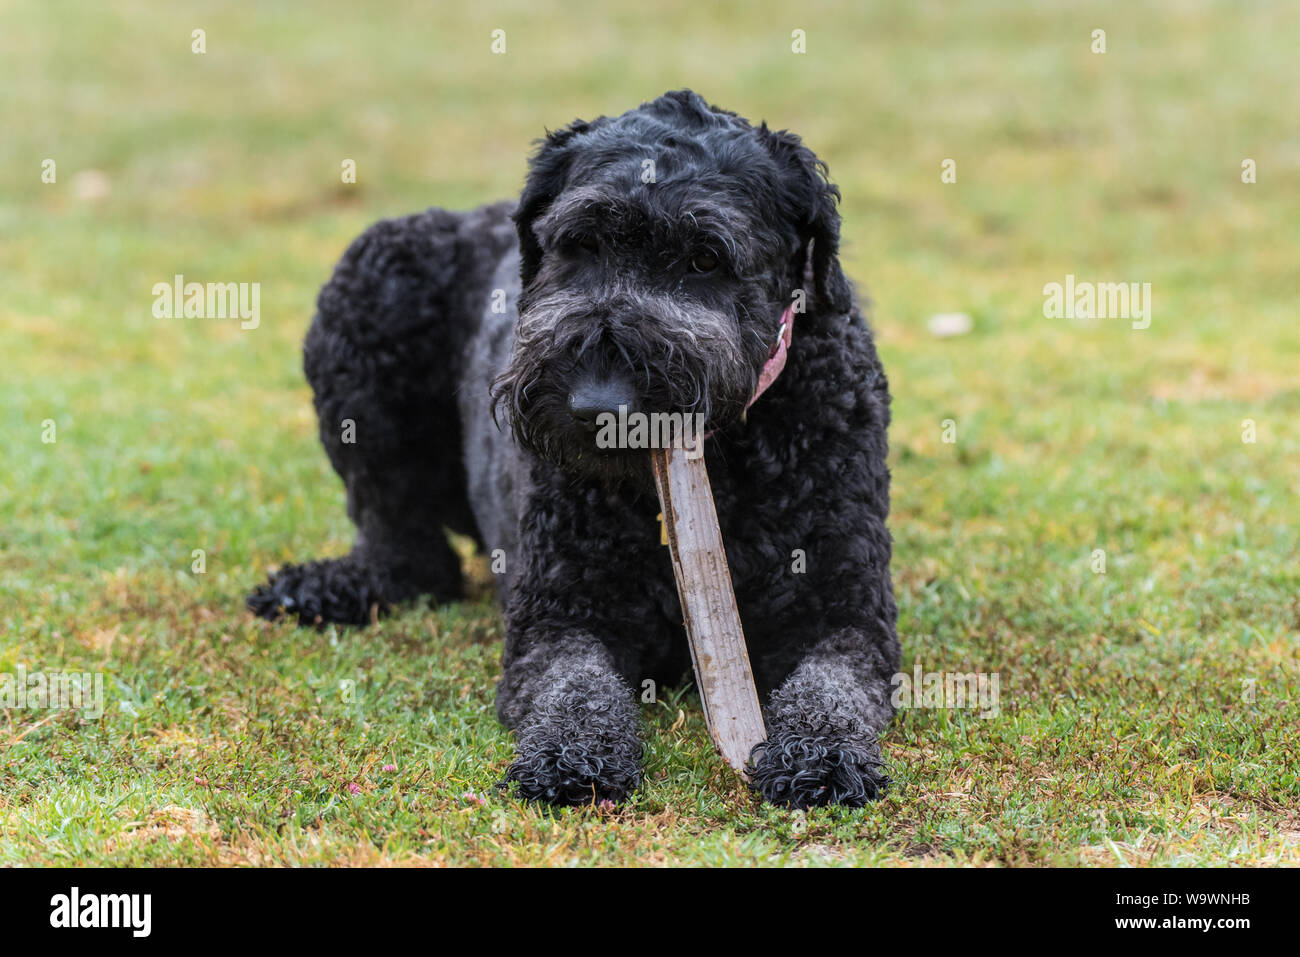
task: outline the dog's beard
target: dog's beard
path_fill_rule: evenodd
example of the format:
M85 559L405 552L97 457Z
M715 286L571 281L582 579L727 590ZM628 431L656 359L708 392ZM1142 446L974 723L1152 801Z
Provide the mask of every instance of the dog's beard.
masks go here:
M637 413L679 413L700 424L695 440L740 418L752 393L769 350L762 331L755 323L741 323L734 314L649 296L624 295L594 307L588 299L564 291L530 299L521 314L510 364L493 386L493 415L503 412L518 444L571 474L602 478L609 481L648 480L650 472L647 448L601 448L595 433L575 420L568 408L569 392L578 378L618 374L635 388Z

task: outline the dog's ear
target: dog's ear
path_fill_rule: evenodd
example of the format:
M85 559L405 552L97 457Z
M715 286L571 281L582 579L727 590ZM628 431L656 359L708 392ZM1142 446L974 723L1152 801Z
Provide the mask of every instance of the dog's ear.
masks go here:
M840 192L829 180L827 167L795 134L788 131L771 131L764 122L759 129L759 135L781 169L778 200L784 212L795 223L800 245L792 265L793 282L799 287L804 286L810 246L814 293L819 308L834 313L847 313L851 307L851 289L839 263L838 254L841 219L837 209Z
M533 229L533 222L542 215L566 185L574 153L567 145L573 138L591 129L593 124L577 119L572 124L560 130L547 132L546 138L537 141L538 149L529 162L529 172L519 204L513 216L520 242L522 284L526 288L539 270L542 250Z

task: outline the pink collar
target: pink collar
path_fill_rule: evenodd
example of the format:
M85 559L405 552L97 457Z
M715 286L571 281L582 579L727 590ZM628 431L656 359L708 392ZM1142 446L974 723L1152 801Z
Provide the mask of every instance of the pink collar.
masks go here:
M746 406L747 411L775 381L785 367L792 338L794 307L793 303L784 310L777 340L772 348L768 359L761 370L755 391Z
M744 421L744 414L775 381L785 367L792 338L794 307L792 302L783 313L777 340L771 349L769 357L761 370L754 393L746 405L741 417ZM703 438L710 438L718 430L714 429L705 433Z

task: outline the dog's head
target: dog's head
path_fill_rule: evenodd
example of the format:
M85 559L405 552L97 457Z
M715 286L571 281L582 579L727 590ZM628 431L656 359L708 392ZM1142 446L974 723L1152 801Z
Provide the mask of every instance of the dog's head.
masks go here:
M512 360L495 387L494 408L504 407L518 442L570 471L616 478L649 471L644 451L601 442L603 426L623 408L627 414L682 413L713 431L740 417L779 338L784 311L797 300L806 314L849 312L851 291L838 263L838 190L827 181L825 167L794 134L754 126L734 113L711 107L694 92L679 90L617 117L578 122L547 136L535 156L515 217L519 235L523 292Z

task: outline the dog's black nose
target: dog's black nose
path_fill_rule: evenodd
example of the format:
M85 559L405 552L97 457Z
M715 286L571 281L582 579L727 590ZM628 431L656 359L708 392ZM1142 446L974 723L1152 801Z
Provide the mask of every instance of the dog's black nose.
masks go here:
M568 408L573 417L593 432L601 425L598 419L603 413L609 413L617 417L620 406L625 406L628 412L635 411L636 395L630 384L619 378L581 382L573 388L568 399Z

